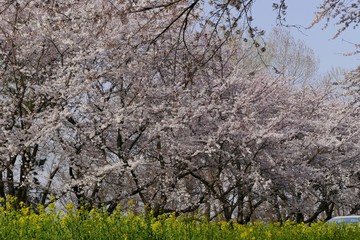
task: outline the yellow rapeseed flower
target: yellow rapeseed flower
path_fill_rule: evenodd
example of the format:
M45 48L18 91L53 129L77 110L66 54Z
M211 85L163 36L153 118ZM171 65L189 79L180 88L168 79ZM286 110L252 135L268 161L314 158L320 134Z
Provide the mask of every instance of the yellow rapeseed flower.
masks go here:
M243 240L244 239L248 236L248 232L246 231L245 231L241 233L240 236Z
M29 215L30 211L31 210L27 207L23 207L25 206L21 207L21 210L20 211L22 215Z
M220 229L222 230L226 230L227 228L227 223L225 222L220 222Z
M66 205L66 209L70 212L74 209L74 205L71 203L70 203Z
M265 233L266 237L271 238L272 237L272 233L270 231L266 231Z
M161 234L162 232L162 223L159 221L157 221L151 224L151 229L152 229L154 233L158 233Z

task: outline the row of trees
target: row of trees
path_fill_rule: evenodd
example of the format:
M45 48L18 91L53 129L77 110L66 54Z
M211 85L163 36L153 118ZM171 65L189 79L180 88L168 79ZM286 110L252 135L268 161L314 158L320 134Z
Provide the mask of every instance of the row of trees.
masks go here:
M172 211L189 213L200 210L210 219L221 217L227 220L234 219L242 223L255 219L314 221L323 213L325 218L330 218L337 206L346 213L360 210L359 191L360 174L358 170L359 138L359 109L344 99L338 98L335 86L325 83L318 87L307 85L316 69L316 61L312 52L301 43L297 43L285 32L275 29L274 36L264 41L262 32L251 25L251 1L213 1L213 5L199 1L68 1L17 0L0 2L0 169L1 173L0 194L2 198L12 195L29 205L47 204L55 199L58 204L74 203L78 206L106 206L109 212L133 199L136 210L147 209L159 214ZM285 9L284 2L274 8Z

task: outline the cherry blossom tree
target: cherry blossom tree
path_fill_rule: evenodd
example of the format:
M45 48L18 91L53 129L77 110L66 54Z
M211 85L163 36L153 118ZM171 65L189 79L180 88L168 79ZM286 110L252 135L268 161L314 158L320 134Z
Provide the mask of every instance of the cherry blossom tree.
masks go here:
M359 25L360 19L359 11L360 9L360 4L357 0L352 1L326 0L319 6L314 19L311 25L311 27L325 20L324 28L327 28L329 24L334 21L338 28L336 32L333 37L334 39L339 37L343 32L349 29L357 29ZM350 89L349 90L350 95L353 95L355 89L355 95L358 94L356 90L359 80L360 68L358 67L350 71L346 76L346 81L341 84L344 84L346 89ZM352 43L355 49L353 51L349 51L346 55L354 55L359 54L360 43ZM357 96L354 97L357 98Z
M4 171L7 176L3 189L2 196L9 194L19 196L19 201L45 203L52 184L68 187L50 193L61 196L66 195L69 188L79 203L93 201L101 186L104 176L109 174L109 165L114 164L111 170L118 168L120 172L144 156L140 150L158 139L156 131L142 141L149 126L164 109L153 109L155 105L149 105L151 101L158 103L162 96L157 96L160 88L177 84L186 86L192 82L195 75L216 53L223 40L214 36L206 37L205 31L191 30L198 34L192 47L184 41L180 42L179 34L185 36L189 30L183 22L174 20L173 16L186 14L186 23L196 19L196 15L189 13L196 3L189 6L181 2L173 6L169 4L162 10L165 5L156 7L153 2L135 4L131 3L95 1L90 2L64 1L14 1L2 3L1 15L3 20L2 31L2 106L2 139ZM138 193L146 205L146 199L138 192L150 183L146 177L146 183L139 182L137 173L132 169L121 175L117 181L134 183L133 195ZM29 192L34 193L34 187L38 193L37 200L30 200ZM102 193L104 201L109 198L106 193ZM220 43L211 50L211 45L216 42ZM99 167L103 167L104 173L98 173ZM124 196L120 194L114 200ZM21 173L13 173L20 169ZM38 174L42 180L34 176ZM115 105L119 108L109 107Z
M334 20L336 25L339 27L336 33L333 38L337 38L340 34L350 28L357 28L360 20L359 11L360 7L358 1L354 0L349 1L333 0L326 0L319 6L312 24L313 25L317 24L323 20L325 21L325 29L330 22Z
M126 206L129 199L136 211L150 210L155 215L170 212L184 213L201 211L210 219L220 218L245 223L253 219L273 218L280 221L290 218L300 221L313 221L324 211L329 217L337 206L345 206L344 211L356 212L360 204L354 200L358 197L357 163L359 134L357 107L337 99L332 86L294 88L286 75L275 75L260 69L254 56L263 52L262 32L251 25L251 1L214 1L210 4L211 12L205 13L203 1L50 1L1 1L0 22L0 156L1 166L0 196L14 195L27 205L47 204L52 201L63 203L73 202L76 206L89 208L105 206L110 213L119 205ZM282 1L278 6L281 15L286 8Z

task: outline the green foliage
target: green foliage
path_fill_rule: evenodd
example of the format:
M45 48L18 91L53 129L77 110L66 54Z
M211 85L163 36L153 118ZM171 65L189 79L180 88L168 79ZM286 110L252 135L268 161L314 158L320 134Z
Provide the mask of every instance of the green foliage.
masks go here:
M214 239L244 239L249 240L262 239L266 240L297 239L360 239L359 233L360 227L356 225L350 226L325 225L322 223L315 223L310 226L303 224L295 224L291 222L286 222L282 224L257 222L245 225L242 225L235 222L208 222L205 218L193 215L189 216L182 215L178 216L174 214L165 214L155 218L150 215L137 215L129 211L123 211L119 208L110 215L103 209L93 209L89 211L85 209L75 209L73 205L68 205L65 210L59 210L52 204L47 208L39 207L37 214L29 208L24 206L19 209L11 209L11 202L4 203L2 200L0 210L0 239L105 239L137 239L182 239L186 240L195 239L201 239L205 240Z

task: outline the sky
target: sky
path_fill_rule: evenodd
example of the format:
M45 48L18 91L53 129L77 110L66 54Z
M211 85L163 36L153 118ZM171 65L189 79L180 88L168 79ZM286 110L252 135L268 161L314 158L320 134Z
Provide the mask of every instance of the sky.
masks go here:
M317 6L319 6L323 0L285 0L288 6L286 18L286 23L290 25L302 25L301 31L295 28L289 28L291 34L294 38L302 41L314 51L315 55L319 60L319 74L325 74L333 68L340 67L346 70L350 70L356 68L360 63L360 58L359 54L352 56L345 56L342 54L351 52L355 50L355 47L347 42L360 43L360 26L357 30L349 29L336 39L330 39L335 35L337 28L332 21L327 28L322 30L325 22L321 22L310 29L305 29L311 24ZM277 13L272 10L272 3L278 1L272 0L259 0L255 2L253 11L254 25L268 32L276 26L276 19Z

